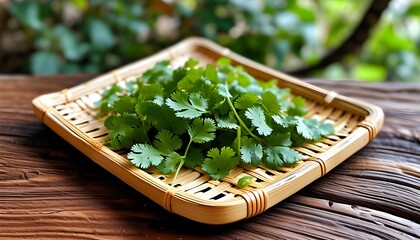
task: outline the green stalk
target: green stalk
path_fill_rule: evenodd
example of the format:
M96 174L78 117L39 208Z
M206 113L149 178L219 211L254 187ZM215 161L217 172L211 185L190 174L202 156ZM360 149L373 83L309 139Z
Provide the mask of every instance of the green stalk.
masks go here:
M183 165L185 161L185 160L184 156L178 165L178 167L175 174L174 178L172 182L172 186L174 187L176 182L176 180L178 176L179 172Z
M191 138L184 153L183 158L185 158L189 150L191 143L192 145L192 141Z
M146 130L145 127L145 123L143 119L141 119L142 124L142 128L143 132L144 133L146 137L147 143L151 144L151 142L148 135Z
M178 167L175 173L175 175L172 182L172 186L175 186L176 180L178 176L180 170L185 162L185 159L190 147L192 143L192 140L190 140L188 144L180 162L178 165Z
M240 157L240 153L241 139L241 128L242 127L238 126L237 131L236 145L236 149L238 157Z
M234 107L229 97L226 97L226 98L231 109L234 114L235 118L236 118L240 125L247 133L258 141L261 142L263 142L263 140L254 134L252 132L246 125L242 120Z

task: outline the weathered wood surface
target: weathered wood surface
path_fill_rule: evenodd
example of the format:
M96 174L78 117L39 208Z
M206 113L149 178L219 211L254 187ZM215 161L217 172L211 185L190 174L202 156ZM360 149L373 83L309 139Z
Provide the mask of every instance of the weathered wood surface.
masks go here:
M89 76L60 76L50 77L0 76L0 239L57 239L222 239L311 239L315 238L330 239L420 239L420 84L369 84L354 82L344 82L310 81L316 85L377 104L383 108L386 115L384 127L374 141L327 175L286 200L254 218L223 226L209 226L195 223L166 211L129 187L94 163L63 140L34 117L30 103L34 97L78 84L90 78Z

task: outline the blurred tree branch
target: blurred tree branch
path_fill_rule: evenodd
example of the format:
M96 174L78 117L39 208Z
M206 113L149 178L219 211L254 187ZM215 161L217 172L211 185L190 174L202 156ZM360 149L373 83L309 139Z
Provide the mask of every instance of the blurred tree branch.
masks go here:
M342 41L340 45L328 53L317 63L313 65L309 65L293 70L292 70L287 73L294 75L306 75L316 70L322 69L333 63L340 62L346 55L353 54L360 50L364 43L368 38L370 33L374 27L378 22L384 10L389 6L390 0L371 0L371 2L357 26L353 30L344 41Z

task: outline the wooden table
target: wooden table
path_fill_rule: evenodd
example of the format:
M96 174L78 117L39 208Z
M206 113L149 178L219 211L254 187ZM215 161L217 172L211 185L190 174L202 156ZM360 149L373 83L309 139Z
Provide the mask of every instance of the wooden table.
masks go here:
M360 239L420 239L420 84L370 84L348 81L343 82L311 81L312 83L339 93L372 102L382 107L386 115L384 127L374 141L328 174L291 197L256 217L226 226L209 226L193 222L168 212L149 200L91 161L34 117L31 106L31 100L39 95L72 86L91 78L85 75L36 77L22 76L0 76L0 239L21 239L25 238L42 239L197 239L310 239L314 238L333 239L343 238Z

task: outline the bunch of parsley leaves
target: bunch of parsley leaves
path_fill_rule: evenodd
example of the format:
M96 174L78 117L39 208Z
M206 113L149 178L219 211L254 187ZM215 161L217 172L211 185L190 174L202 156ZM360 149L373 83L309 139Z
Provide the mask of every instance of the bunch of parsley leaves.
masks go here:
M200 167L214 179L224 178L234 166L247 165L257 166L262 164L271 169L293 165L302 158L292 147L311 141L318 141L323 137L334 133L333 125L313 119L307 119L303 117L307 112L304 98L291 95L290 90L278 88L276 81L263 82L258 81L240 66L232 66L229 59L222 58L217 61L216 66L210 65L201 68L197 60L190 59L181 67L173 69L168 61L159 62L135 81L127 82L124 87L116 85L104 92L100 105L100 113L108 115L104 123L109 132L109 141L105 143L115 150L129 149L128 158L134 165L143 169L155 166L162 174L169 174L175 171L175 179L180 169L184 166L188 168ZM248 177L240 182L248 182Z

